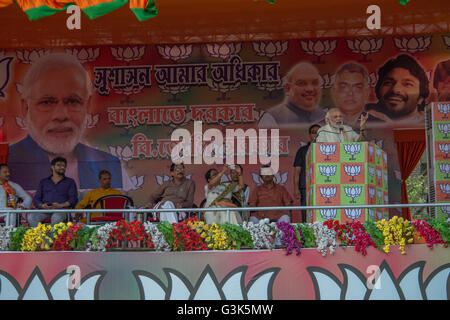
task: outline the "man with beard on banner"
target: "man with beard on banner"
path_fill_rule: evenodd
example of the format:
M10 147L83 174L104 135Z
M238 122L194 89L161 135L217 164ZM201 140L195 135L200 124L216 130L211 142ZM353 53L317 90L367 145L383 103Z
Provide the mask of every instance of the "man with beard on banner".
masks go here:
M323 123L325 115L325 111L319 107L319 103L321 96L321 78L317 68L308 62L300 62L291 69L284 78L284 82L285 100L280 104L271 108L261 116L258 125L260 127L275 127L287 125L292 125L316 123Z
M65 53L55 53L41 57L35 61L27 71L22 83L21 96L21 110L28 135L22 140L10 146L8 162L11 172L18 182L27 190L36 190L40 180L47 175L51 160L59 155L67 159L67 174L73 178L80 189L92 189L97 188L97 178L101 170L108 170L113 175L112 186L116 188L122 188L122 168L118 158L105 152L90 147L80 142L86 127L87 115L91 108L92 94L92 85L87 71L75 57Z
M433 82L433 86L437 91L437 101L441 102L445 102L450 101L450 59L445 61L440 62L436 67L434 74Z
M369 114L361 115L360 126L360 134L357 134L351 127L344 125L342 112L337 108L332 108L327 112L326 116L326 120L327 124L319 129L313 142L323 142L327 143L344 142L351 142L362 141L366 138L364 137L365 125Z
M365 111L365 107L368 101L370 93L369 80L367 70L361 65L354 62L348 62L341 66L336 72L333 86L331 89L332 96L335 103L335 106L339 108L343 115L344 123L350 126L354 129L359 128L361 117ZM382 113L372 110L366 113L368 113L367 123L381 123L385 121L389 121L388 117Z
M368 104L365 110L374 110L383 113L396 123L398 122L415 123L422 123L424 120L424 110L429 93L429 82L426 74L423 69L414 58L406 54L402 54L390 60L378 70L378 80L375 87L375 91L378 101L376 104Z

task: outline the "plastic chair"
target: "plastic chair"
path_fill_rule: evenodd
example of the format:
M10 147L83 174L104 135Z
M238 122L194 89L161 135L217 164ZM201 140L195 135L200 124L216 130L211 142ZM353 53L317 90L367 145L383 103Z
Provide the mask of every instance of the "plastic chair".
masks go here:
M92 208L96 208L99 204L101 209L126 209L134 206L134 202L130 197L123 195L110 195L99 198L94 204ZM91 213L87 213L87 224L100 224L108 222L118 221L124 219L124 213L120 212L116 212L112 213L102 213L102 216L92 218L90 217Z

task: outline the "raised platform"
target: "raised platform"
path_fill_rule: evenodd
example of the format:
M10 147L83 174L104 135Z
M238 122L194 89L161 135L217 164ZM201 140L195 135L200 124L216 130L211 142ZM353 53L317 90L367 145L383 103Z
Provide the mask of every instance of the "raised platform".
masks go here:
M392 246L390 254L386 254L374 248L369 248L366 257L356 252L353 247L337 248L334 254L323 257L314 249L303 249L300 256L286 255L284 250L254 250L199 252L36 252L29 253L17 252L0 252L0 299L263 299L419 299L439 299L448 300L450 296L450 250L439 245L430 250L424 243L406 246L406 255L402 255L396 246ZM374 286L366 281L374 278L378 266L379 270L378 283ZM68 290L69 277L75 285L74 289Z

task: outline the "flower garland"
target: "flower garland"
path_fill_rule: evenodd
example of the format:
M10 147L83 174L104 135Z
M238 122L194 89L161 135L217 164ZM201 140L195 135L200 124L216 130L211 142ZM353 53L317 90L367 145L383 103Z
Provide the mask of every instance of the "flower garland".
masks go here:
M255 224L251 222L244 222L242 227L251 234L253 244L255 249L275 249L275 241L276 233L275 229L276 225L275 223L269 223L269 219L261 219L259 223Z
M295 248L296 251L298 256L299 254L300 256L302 244L300 240L303 235L302 231L298 231L296 232L295 228L291 224L284 221L281 222L277 222L276 224L277 228L283 232L282 239L281 237L282 245L287 248L286 249L286 255L290 255ZM299 237L296 237L298 233Z
M314 233L314 232L310 226L311 225L305 224L298 224L294 227L296 227L296 232L298 232L298 236L301 240L303 249L304 248L312 248L316 246L316 239ZM300 236L300 231L302 235L301 238Z
M64 230L60 230L58 236L55 240L53 244L52 251L69 251L74 249L74 245L71 245L76 237L77 234L83 225L79 224L75 225L71 224Z
M11 240L11 234L13 231L13 226L4 226L0 227L0 249L1 251L5 251L9 249Z
M140 221L129 222L125 220L116 221L115 228L111 230L110 235L108 239L108 243L107 248L115 247L126 244L125 243L126 240L129 245L133 245L134 247L153 248L154 244L153 246L151 235L147 234L144 227Z
M10 245L9 250L12 251L20 251L22 247L22 244L23 238L25 234L30 228L22 226L20 226L17 228L11 233L10 238Z
M384 240L384 245L383 249L386 253L390 253L390 245L399 245L399 249L402 254L406 254L405 247L406 243L413 243L413 234L415 231L413 227L408 220L404 220L400 217L395 216L387 222L385 219L376 222L377 228L383 232Z
M53 244L53 240L51 235L52 231L52 226L39 223L37 227L29 229L25 234L22 241L21 251L31 251L46 250L50 250L51 245Z
M156 251L171 251L172 249L171 245L167 242L165 238L163 233L161 232L156 224L149 222L144 222L143 227L144 225L145 232L150 235Z
M343 246L347 246L352 244L353 238L353 234L352 229L350 224L340 224L338 220L330 219L331 220L324 221L323 224L325 226L329 229L333 229L337 234L337 240L339 240L341 245Z
M445 243L445 247L448 247L450 244L450 223L441 218L430 218L426 221L438 232L439 232L442 238Z
M198 219L197 217L193 218L192 217L187 220L183 221L179 223L175 223L172 225L173 229L173 238L174 236L173 250L177 251L178 250L185 251L202 250L206 251L208 249L206 244L202 241L206 236L205 232L200 236L197 232L192 229L189 224Z
M238 250L240 250L243 244L244 245L248 247L253 248L254 248L251 235L249 232L240 226L239 226L229 223L219 225L228 233L229 242L232 242L233 246L234 247Z
M427 222L423 220L419 219L419 220L411 222L416 230L417 230L418 234L418 238L424 238L426 242L428 247L431 248L435 245L438 244L446 244L443 240L441 234L435 229Z
M330 229L321 222L317 221L310 225L314 232L315 238L316 236L317 251L321 252L322 256L326 256L327 252L326 250L329 246L330 255L334 253L336 247L340 247L336 240L337 233L334 229Z
M87 250L89 251L93 250L100 251L105 251L109 244L108 245L108 240L110 236L111 231L116 227L114 223L107 223L96 230L96 232L92 234L90 238L87 243Z
M201 238L203 238L206 243L208 249L213 250L224 250L231 249L232 241L229 240L228 234L224 228L215 223L209 226L202 221L199 222L197 217L196 217L188 222L188 224ZM233 244L236 245L236 243Z
M370 246L375 247L376 249L377 246L370 236L366 231L364 227L361 223L360 221L355 221L349 224L349 229L352 230L353 235L353 239L351 240L351 244L355 245L355 249L357 252L361 252L363 256L367 255L367 251L366 248Z

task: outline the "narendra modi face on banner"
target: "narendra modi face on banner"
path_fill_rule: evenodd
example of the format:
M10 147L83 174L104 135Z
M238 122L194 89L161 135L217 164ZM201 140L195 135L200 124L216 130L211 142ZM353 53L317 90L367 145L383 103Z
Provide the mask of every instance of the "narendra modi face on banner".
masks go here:
M44 57L34 63L28 71L24 79L22 89L21 111L24 116L26 126L29 134L38 145L48 153L61 155L71 153L79 142L83 134L88 110L90 105L91 95L89 76L83 67L75 57L65 54L56 53Z

